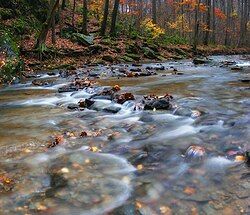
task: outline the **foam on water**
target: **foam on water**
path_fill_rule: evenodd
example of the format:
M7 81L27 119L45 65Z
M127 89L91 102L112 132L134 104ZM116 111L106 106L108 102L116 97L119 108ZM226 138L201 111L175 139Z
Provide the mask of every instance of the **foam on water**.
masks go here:
M219 157L214 157L207 159L205 163L205 169L206 167L207 171L216 172L221 172L228 168L229 167L236 165L237 164L233 161L227 159L226 157L218 156Z

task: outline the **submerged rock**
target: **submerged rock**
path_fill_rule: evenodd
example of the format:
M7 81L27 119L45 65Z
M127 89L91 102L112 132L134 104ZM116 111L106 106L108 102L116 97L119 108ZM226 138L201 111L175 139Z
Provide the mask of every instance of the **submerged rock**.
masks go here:
M241 147L239 147L235 146L237 147L232 147L226 150L226 158L233 161L237 162L248 161L246 160L250 157L247 158L247 153L245 153Z
M50 84L49 81L45 80L40 80L36 79L32 81L32 84L36 86L45 86Z
M121 107L116 106L112 105L112 106L105 107L103 110L103 111L112 113L116 113L120 111L121 109Z
M200 161L204 159L206 155L206 152L204 147L195 145L191 145L193 146L189 146L185 153L184 158L185 156L185 159L192 161Z
M59 93L70 92L78 91L78 88L76 86L70 85L66 85L68 86L65 86L58 88L58 91Z

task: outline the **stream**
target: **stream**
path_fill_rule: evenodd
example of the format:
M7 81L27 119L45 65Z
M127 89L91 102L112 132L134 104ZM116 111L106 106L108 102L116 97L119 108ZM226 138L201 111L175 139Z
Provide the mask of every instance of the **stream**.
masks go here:
M168 214L250 214L250 176L249 167L243 162L237 162L227 157L228 150L250 151L250 55L237 56L210 56L211 62L206 64L194 65L192 60L170 61L163 63L147 63L140 65L84 66L71 75L64 75L57 70L53 72L41 71L38 76L26 79L17 84L0 88L0 214L87 214L124 214L129 215ZM109 99L97 98L92 108L76 108L72 105L91 96L105 87L119 85L122 92L131 92L136 99L119 104ZM144 110L138 106L144 94L163 95L167 93L172 95L173 110ZM89 77L97 82L94 86L69 92L58 92L58 89L73 81L76 77ZM185 152L190 145L197 145L204 148L206 154L202 160L191 162L184 158ZM157 72L153 75L137 77L122 77L120 70L128 70L138 68ZM57 135L59 139L55 147L47 147ZM34 85L34 79L47 84L39 86ZM158 69L161 65L165 69Z

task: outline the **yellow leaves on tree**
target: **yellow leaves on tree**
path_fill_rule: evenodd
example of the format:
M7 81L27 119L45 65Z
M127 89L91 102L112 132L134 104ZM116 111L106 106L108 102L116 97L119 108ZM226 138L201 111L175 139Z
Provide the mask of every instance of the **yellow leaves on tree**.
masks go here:
M165 34L165 33L164 29L160 28L160 27L153 23L152 19L146 18L148 19L146 19L142 22L141 26L153 39L158 38L163 35Z
M89 9L90 13L91 13L95 16L99 17L101 16L103 12L103 8L104 2L103 0L91 0L89 5Z
M192 30L190 28L187 20L185 14L180 14L182 15L178 15L175 22L169 22L167 23L170 29L172 29L176 30L181 29L185 32L192 32Z
M234 18L238 18L238 14L236 10L233 10L232 14L231 12L231 17Z
M212 31L206 23L202 22L201 23L201 30L205 32L210 31L208 32L212 32Z

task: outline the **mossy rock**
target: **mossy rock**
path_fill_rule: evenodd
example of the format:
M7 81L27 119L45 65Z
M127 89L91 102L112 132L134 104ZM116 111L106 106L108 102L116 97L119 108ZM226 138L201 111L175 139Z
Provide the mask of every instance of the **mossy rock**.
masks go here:
M101 65L105 65L105 61L101 59L96 59L91 62L94 64Z
M81 45L88 45L86 46L92 45L94 44L93 39L94 41L94 36L92 35L86 35L79 33L73 33L71 36L72 41L79 43Z
M14 17L14 14L12 9L4 8L0 8L0 18L1 20L5 20L10 19Z
M109 46L113 45L113 43L111 39L109 38L105 38L107 39L103 39L101 42L101 44Z
M140 47L135 43L131 44L128 44L126 47L126 52L130 54L138 54L140 49Z
M70 26L62 28L61 33L62 37L65 38L70 38L73 33L76 33L76 29L73 27Z
M174 55L173 54L172 59L177 60L181 60L185 58L184 56L180 55Z
M161 55L157 55L156 58L161 61L165 61L167 59Z
M128 53L124 56L126 56L133 59L133 60L138 61L141 59L140 55L129 53Z
M187 54L183 49L179 48L175 48L174 50L177 54L182 56L186 56Z
M102 58L102 60L112 63L116 60L115 59L113 56L109 55L104 55Z
M148 44L148 47L155 52L159 52L158 47L159 49L159 46L155 44Z
M143 52L144 56L150 59L156 59L157 58L156 54L153 50L148 47L142 47Z
M121 48L116 46L117 47L113 47L115 51L116 50L117 52L121 52L123 50Z
M119 60L123 62L133 62L135 61L131 58L125 55L119 58Z
M106 50L108 50L108 47L104 46L100 44L96 44L89 46L89 50L91 54L97 54Z

